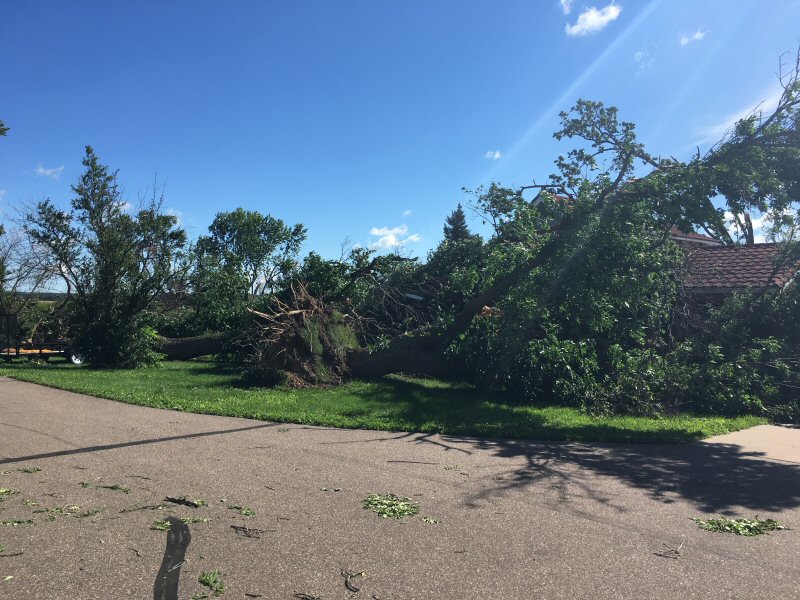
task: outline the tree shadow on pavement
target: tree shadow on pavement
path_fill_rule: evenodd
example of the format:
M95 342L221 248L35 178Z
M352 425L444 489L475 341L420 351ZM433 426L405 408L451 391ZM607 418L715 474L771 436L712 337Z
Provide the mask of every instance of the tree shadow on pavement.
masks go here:
M762 452L743 452L738 445L700 442L682 446L624 444L546 443L486 439L468 441L467 445L478 451L487 451L498 457L525 459L525 464L512 469L492 481L496 484L478 493L474 500L488 499L511 489L523 489L534 484L546 482L557 485L560 480L576 484L597 501L609 503L586 482L586 473L616 478L635 488L645 490L650 498L669 504L677 497L695 504L700 510L710 513L733 514L738 506L749 510L774 512L800 507L800 465L761 459ZM464 441L444 436L444 442L464 446Z

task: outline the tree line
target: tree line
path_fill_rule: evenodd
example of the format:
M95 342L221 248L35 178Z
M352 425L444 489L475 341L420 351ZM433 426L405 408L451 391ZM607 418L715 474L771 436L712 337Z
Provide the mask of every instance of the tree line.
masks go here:
M756 111L740 121L708 152L683 161L650 153L637 138L634 124L620 119L616 108L581 99L562 116L556 139L572 141L574 147L555 160L556 172L543 183L511 188L495 183L472 192L470 208L492 230L487 240L471 232L461 204L445 219L442 241L422 260L354 248L333 261L312 252L300 259L306 227L243 208L217 214L207 233L192 243L157 195L129 213L114 173L87 146L83 174L73 188L69 209L45 199L27 212L12 240L7 233L0 268L3 307L32 310L18 291L61 279L68 295L39 320L72 340L93 367L134 367L158 361L160 354L188 356L202 349L240 366L244 377L255 385L338 383L345 379L402 371L461 378L505 392L518 401L575 404L593 413L657 414L685 410L731 414L760 411L781 419L800 417L800 292L795 282L779 294L739 293L717 306L694 307L683 289L685 254L668 238L671 228L702 232L730 245L755 242L752 214L767 216L784 265L797 265L800 187L800 54L793 64L783 64L779 76L784 92L774 112Z

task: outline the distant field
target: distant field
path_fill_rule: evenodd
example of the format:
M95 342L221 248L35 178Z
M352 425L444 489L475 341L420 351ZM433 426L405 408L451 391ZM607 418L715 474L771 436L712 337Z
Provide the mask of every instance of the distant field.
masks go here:
M151 368L135 370L93 370L56 361L42 366L22 361L0 365L0 375L133 404L199 413L243 417L263 420L337 427L547 440L660 443L684 443L765 423L766 419L750 416L732 418L680 415L667 418L647 418L630 416L592 417L574 408L558 406L533 406L516 404L501 396L477 390L472 386L435 380L394 375L371 381L354 381L338 387L301 389L264 389L241 386L236 371L212 361L166 362Z

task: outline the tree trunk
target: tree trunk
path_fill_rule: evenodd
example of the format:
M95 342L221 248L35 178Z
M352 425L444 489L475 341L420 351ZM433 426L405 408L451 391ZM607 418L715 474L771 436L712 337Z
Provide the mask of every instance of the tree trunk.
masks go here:
M224 342L227 336L218 335L206 335L184 338L174 338L158 337L157 350L165 355L168 360L184 360L217 353L221 351Z
M361 348L349 351L347 355L347 364L351 375L361 378L379 377L391 373L405 373L431 376L436 377L447 377L453 374L454 369L444 358L444 353L442 347L442 340L439 336L425 335L417 337L400 336L393 338L389 343L387 347L371 351Z

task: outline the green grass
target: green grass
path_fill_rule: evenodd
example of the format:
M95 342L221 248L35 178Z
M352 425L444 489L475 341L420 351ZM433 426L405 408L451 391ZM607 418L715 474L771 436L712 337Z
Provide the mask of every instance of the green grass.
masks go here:
M733 418L680 415L663 418L648 418L629 416L593 417L574 408L559 406L533 406L514 403L507 398L475 389L469 385L395 375L372 381L354 381L338 387L302 389L263 389L243 387L235 370L209 361L166 362L150 368L134 370L94 370L54 361L44 365L17 362L0 366L0 375L133 404L198 413L244 417L262 420L337 427L546 440L658 443L684 443L765 423L766 419L750 416Z

